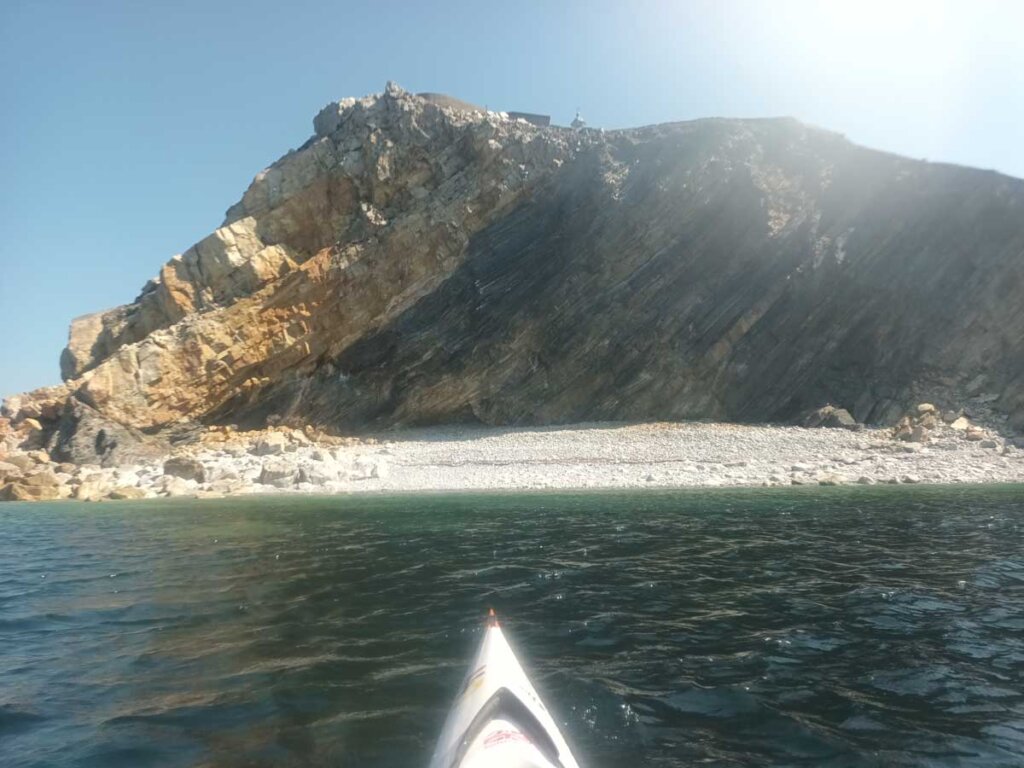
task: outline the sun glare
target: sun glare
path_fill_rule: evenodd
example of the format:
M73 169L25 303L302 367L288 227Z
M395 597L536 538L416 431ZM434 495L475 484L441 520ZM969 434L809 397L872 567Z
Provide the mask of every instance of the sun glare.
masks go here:
M791 30L790 34L782 36L799 65L824 70L823 74L882 75L888 78L926 81L940 74L946 74L961 62L962 54L960 40L953 29L945 5L938 3L870 0L862 2L782 3L771 12L784 30Z

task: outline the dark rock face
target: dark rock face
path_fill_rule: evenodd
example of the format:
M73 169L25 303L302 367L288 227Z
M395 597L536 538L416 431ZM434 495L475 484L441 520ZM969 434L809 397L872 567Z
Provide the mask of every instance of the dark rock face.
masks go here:
M264 394L279 412L355 427L474 419L493 424L652 419L790 420L807 409L829 401L843 405L861 422L890 422L902 414L917 385L953 391L982 370L990 373L1010 411L1019 414L1024 371L1024 193L1024 183L987 172L926 164L867 150L788 120L707 121L613 134L580 152L549 186L472 238L464 264L443 285L384 327L363 337L304 381L273 384Z
M51 440L49 451L54 460L70 462L76 464L98 464L102 466L115 466L155 458L166 452L167 445L161 440L144 434L105 417L86 404L70 399L67 404Z
M167 264L132 305L76 320L65 356L66 390L75 406L56 433L59 455L109 457L146 444L140 435L196 423L261 424L269 417L351 429L461 421L507 424L706 418L745 422L790 421L828 402L858 422L893 423L924 397L952 406L983 385L985 402L1024 429L1024 184L991 172L920 162L857 147L837 135L787 119L699 121L604 133L532 126L491 113L454 108L389 87L383 95L329 105L316 117L315 137L259 175L220 229Z

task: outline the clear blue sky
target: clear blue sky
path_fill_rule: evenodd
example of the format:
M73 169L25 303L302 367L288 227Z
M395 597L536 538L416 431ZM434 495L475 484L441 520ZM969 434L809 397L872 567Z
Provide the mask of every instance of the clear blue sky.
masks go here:
M388 78L413 91L441 91L493 108L546 112L565 124L577 106L591 124L608 128L701 117L790 115L843 133L859 143L916 157L980 166L1024 178L1024 2L811 1L757 0L673 2L347 2L177 0L173 3L35 0L2 0L0 18L0 395L59 381L58 359L71 317L130 301L164 261L214 229L258 171L310 136L312 116L328 101L381 91Z

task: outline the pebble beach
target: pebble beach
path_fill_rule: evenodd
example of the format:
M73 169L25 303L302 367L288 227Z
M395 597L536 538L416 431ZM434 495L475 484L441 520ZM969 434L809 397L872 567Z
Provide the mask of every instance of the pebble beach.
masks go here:
M445 491L600 489L875 484L1024 483L1024 450L993 432L959 430L943 424L910 440L897 438L892 428L858 430L707 423L594 424L564 426L505 428L459 426L402 430L358 437L332 437L286 427L249 433L212 429L200 441L156 462L111 468L48 464L39 450L5 458L0 464L9 485L44 491L43 499L69 498L90 501L178 496L215 497L248 494L334 494Z

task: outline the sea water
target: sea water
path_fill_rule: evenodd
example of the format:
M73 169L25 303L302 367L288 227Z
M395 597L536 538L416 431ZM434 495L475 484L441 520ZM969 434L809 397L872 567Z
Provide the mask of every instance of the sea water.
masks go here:
M483 614L491 606L584 766L1024 766L1024 490L1020 487L874 487L619 493L239 498L208 501L23 504L0 505L0 764L6 768L96 766L423 766L478 640Z

